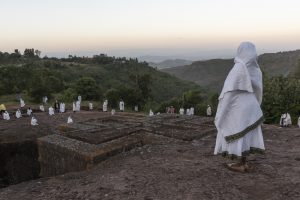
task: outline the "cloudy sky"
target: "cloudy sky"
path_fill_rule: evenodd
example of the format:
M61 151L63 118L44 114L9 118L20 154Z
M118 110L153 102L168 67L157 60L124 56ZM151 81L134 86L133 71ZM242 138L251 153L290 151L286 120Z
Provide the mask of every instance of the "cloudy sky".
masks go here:
M32 47L39 49L45 54L50 55L63 56L73 53L80 55L85 55L104 52L104 53L137 57L144 55L158 55L162 56L195 57L199 54L199 58L206 57L222 57L231 56L238 45L242 41L253 41L260 52L269 52L300 49L300 1L296 0L193 0L56 0L0 0L0 51L12 51L16 48L21 49Z

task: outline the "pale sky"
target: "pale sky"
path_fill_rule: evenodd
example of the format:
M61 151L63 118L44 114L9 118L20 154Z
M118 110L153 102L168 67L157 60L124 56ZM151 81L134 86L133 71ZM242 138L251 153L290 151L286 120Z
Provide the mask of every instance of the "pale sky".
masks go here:
M241 41L253 41L260 52L267 52L300 49L300 0L187 0L48 0L0 0L0 51L12 52L15 48L22 49L32 47L41 50L44 54L65 55L74 52L85 54L97 52L123 54L132 56L151 55L182 55L197 54L197 52L219 52L218 56L222 56L222 51L226 52L235 49Z

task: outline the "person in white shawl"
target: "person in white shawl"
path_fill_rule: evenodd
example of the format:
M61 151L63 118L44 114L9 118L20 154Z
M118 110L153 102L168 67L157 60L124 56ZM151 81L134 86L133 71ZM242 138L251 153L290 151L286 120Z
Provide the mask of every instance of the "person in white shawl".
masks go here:
M54 108L51 106L50 105L48 112L50 116L54 115Z
M27 110L27 114L29 117L32 113L32 110L33 109L29 108Z
M215 124L218 132L214 154L221 154L232 159L236 158L241 161L237 163L226 164L232 170L244 172L248 170L248 166L246 162L246 156L250 153L263 153L265 149L261 127L264 119L260 105L262 101L262 93L263 89L262 80L262 73L257 62L257 55L255 45L249 42L242 42L239 47L234 62L236 63L229 73L226 79L221 93L219 97L219 102L215 120Z
M73 112L76 112L76 106L74 101L72 107Z
M207 115L209 118L212 114L211 106L209 104L207 107Z
M42 112L46 111L45 110L44 105L40 105L39 107Z
M292 125L292 122L291 117L289 113L285 113L281 115L280 122L280 126L283 127L289 127L287 126Z
M105 100L103 103L103 112L107 112L108 106L108 100Z
M73 120L70 115L67 120L68 125L69 124L73 123Z
M89 102L89 110L93 110L93 103L91 102Z
M32 116L31 121L31 125L33 126L37 126L38 125L37 120L34 116Z
M149 115L150 117L154 116L154 114L152 110L150 108Z
M20 109L18 109L15 114L15 115L17 119L21 117L22 117L22 115Z
M194 107L191 107L190 110L190 115L192 115L193 117L194 113Z
M124 112L125 107L124 102L122 99L119 103L119 108L121 112Z
M79 112L80 112L80 105L81 107L80 103L81 105L81 101L77 100L79 101L76 101L76 111Z
M21 97L20 100L20 106L21 108L25 107L25 103L23 99Z
M184 115L184 108L181 107L179 110L179 114L182 115Z
M3 114L3 119L6 120L10 120L10 116L8 112L6 110Z
M60 105L59 109L60 113L64 113L65 111L65 103L61 102Z

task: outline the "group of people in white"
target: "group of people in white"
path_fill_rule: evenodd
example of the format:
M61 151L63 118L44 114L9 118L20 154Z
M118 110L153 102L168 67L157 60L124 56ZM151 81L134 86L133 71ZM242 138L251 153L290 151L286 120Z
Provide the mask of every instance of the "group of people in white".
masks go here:
M194 115L194 107L188 108L185 110L182 106L179 110L179 114L182 115L186 114L187 115L191 116Z
M60 113L65 113L66 111L66 106L64 102L60 102L60 104L56 99L54 105L55 106L49 106L48 109L48 115L51 116L55 115L55 112ZM25 114L24 115L31 117L31 125L35 126L38 125L37 120L33 114L32 115L33 111L30 107L28 107ZM76 102L75 100L73 103L72 111L75 112L80 112L82 99L79 95ZM22 117L23 116L21 110L22 109L26 106L25 102L21 97L20 100L20 109L18 109L15 113L16 118L18 119ZM11 120L10 115L3 104L1 104L2 116L4 120ZM39 110L42 112L46 112L45 106L43 105L46 105L48 101L48 97L46 96L42 98L43 104L39 106ZM119 111L124 113L125 109L125 104L123 100L122 99L119 103ZM107 112L108 110L108 100L106 99L103 103L103 112ZM88 107L90 111L94 109L93 103L89 101L88 106ZM73 123L73 120L70 115L67 120L67 123ZM111 113L113 116L116 112L116 110L115 109L111 109ZM137 104L134 108L134 111L138 112L138 107Z
M64 102L60 102L60 103L56 100L53 107L49 105L48 112L49 116L51 116L55 115L55 112L61 113L65 113L66 111L66 106ZM280 126L283 127L287 127L292 124L292 122L291 117L289 113L285 113L281 115L280 122ZM181 106L178 113L181 115L185 115L192 116L196 113L194 107L192 107L185 109ZM75 112L80 112L81 104L81 100L82 100L81 96L78 96L77 101L74 101L72 111ZM26 112L26 116L31 116L31 125L35 126L38 125L37 120L32 114L33 112L31 108L29 107ZM43 97L43 104L39 106L39 108L41 112L45 112L46 110L44 104L47 104L48 100L47 96ZM124 113L125 109L125 103L122 99L119 103L119 111ZM172 106L168 107L166 107L166 113L170 114L174 114L176 109ZM106 99L103 103L102 108L103 112L108 112L108 100ZM10 120L10 114L5 110L2 114L3 119L6 120ZM207 105L206 114L209 117L213 116L212 115L212 109L210 105ZM15 113L15 117L18 119L22 117L22 114L20 109L18 109ZM20 108L24 108L26 104L24 100L20 97ZM93 103L89 101L88 106L88 108L91 112L94 108ZM150 109L149 114L150 117L161 114L159 112L155 114L152 110L153 109ZM67 120L67 123L73 123L73 120L70 115ZM116 111L115 109L111 109L111 115L115 115ZM137 104L134 108L135 113L139 111ZM299 116L298 123L299 129L300 127L300 118Z

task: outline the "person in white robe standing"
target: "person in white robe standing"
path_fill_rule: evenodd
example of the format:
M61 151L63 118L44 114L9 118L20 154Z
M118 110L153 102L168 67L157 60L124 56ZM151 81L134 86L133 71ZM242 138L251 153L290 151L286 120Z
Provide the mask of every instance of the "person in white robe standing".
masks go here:
M107 112L108 106L108 100L105 100L103 103L103 112Z
M122 99L119 104L120 111L123 112L124 112L125 107L124 102Z
M46 104L47 104L48 98L49 97L45 96L43 98L43 103Z
M25 107L25 103L23 99L21 97L20 100L20 106L21 108Z
M190 115L192 115L193 117L194 113L194 107L191 107L190 110Z
M179 114L182 115L184 115L184 108L181 107L179 110Z
M209 118L212 114L211 106L209 105L208 104L207 109L206 113L207 111L207 115Z
M32 112L32 109L29 107L27 110L27 115L30 116L31 116Z
M17 110L15 115L17 119L21 117L22 117L22 115L20 109Z
M60 113L64 113L65 111L65 103L61 102L60 105Z
M78 100L76 103L76 111L79 112L80 110L80 106L81 102Z
M89 102L89 109L90 111L93 110L93 103Z
M190 115L190 109L186 109L186 115Z
M134 108L135 112L138 112L139 108L138 110L138 106L137 104Z
M3 114L3 119L6 120L10 120L10 116L8 112L6 110Z
M51 105L49 108L49 112L48 110L50 116L54 115L54 109Z
M31 121L31 125L33 126L37 126L38 125L37 120L34 116L32 116Z
M76 112L76 106L74 101L73 104L72 108L73 112Z
M285 123L285 127L286 126L292 125L292 121L291 117L289 113L286 113Z
M265 150L261 126L264 120L263 113L260 107L262 100L262 93L263 89L262 78L262 73L257 62L257 55L255 45L249 42L242 42L238 48L233 67L226 78L222 91L219 97L219 102L215 119L215 124L218 132L215 147L214 154L221 154L232 159L237 159L240 161L236 163L226 164L229 169L242 172L246 172L249 168L245 157L250 153L264 153Z

